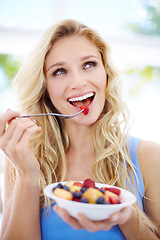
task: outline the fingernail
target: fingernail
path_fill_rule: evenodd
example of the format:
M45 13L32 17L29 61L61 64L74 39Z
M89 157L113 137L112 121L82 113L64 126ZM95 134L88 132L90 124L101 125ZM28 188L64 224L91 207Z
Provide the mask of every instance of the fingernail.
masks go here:
M80 216L77 216L77 218L80 222L82 220Z
M83 217L79 214L77 216L78 221L81 221L79 222L83 221Z
M117 222L119 220L119 216L117 215L113 215L112 219L110 219L114 222Z

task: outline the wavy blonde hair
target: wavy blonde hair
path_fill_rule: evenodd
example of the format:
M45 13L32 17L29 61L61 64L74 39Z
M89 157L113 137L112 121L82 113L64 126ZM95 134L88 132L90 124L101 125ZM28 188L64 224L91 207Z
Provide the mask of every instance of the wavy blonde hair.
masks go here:
M19 103L20 111L24 114L47 113L57 111L51 102L46 89L45 70L45 59L53 44L61 38L65 36L77 35L88 38L98 49L101 55L107 77L106 100L102 116L97 122L93 130L93 143L96 155L93 170L93 178L98 182L110 184L127 189L126 182L128 181L134 192L134 175L136 176L133 164L130 157L127 145L129 125L129 116L127 108L122 100L120 87L119 74L114 68L110 58L109 47L99 35L96 31L74 20L65 20L50 27L35 50L31 55L28 61L26 61L15 78L15 88ZM43 189L46 185L55 182L64 180L66 172L66 164L65 153L69 147L69 138L65 129L63 120L48 116L36 119L38 125L42 127L42 131L33 137L31 143L34 152L40 165L40 195L41 207L46 207L49 203L43 193ZM136 205L140 218L143 218L150 228L155 232L155 226L140 209Z

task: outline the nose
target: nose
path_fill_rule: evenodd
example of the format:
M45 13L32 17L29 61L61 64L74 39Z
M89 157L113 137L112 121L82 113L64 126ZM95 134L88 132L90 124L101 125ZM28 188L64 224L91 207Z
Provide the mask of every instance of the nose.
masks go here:
M77 70L76 70L72 71L72 72L70 76L70 85L71 89L80 89L85 86L87 85L87 81L83 73Z

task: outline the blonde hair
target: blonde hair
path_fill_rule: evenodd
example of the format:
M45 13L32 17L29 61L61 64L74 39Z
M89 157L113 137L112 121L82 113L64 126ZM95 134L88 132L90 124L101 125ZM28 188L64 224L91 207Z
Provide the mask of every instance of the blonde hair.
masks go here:
M134 192L134 175L136 176L133 164L130 157L127 145L129 125L129 116L127 108L123 101L121 96L119 76L118 72L114 68L110 58L109 47L99 35L97 32L74 20L65 20L51 27L50 27L35 50L31 55L28 61L25 62L15 79L15 88L19 103L20 110L24 114L30 114L44 112L48 113L56 110L50 100L46 90L45 69L45 59L47 55L54 43L64 36L77 35L88 38L98 49L101 54L102 60L106 71L107 79L106 100L102 116L97 122L93 130L93 143L96 156L93 168L93 176L95 181L115 185L123 188L127 188L126 183L128 181ZM43 189L47 184L51 184L52 182L63 181L66 173L65 153L69 147L69 138L65 129L63 120L48 116L36 119L38 125L42 127L42 131L39 133L33 136L31 143L34 152L40 165L40 195L41 207L47 206L48 202L43 193ZM137 205L136 208L140 217L143 218L150 228L154 231L155 227L154 225L140 209Z

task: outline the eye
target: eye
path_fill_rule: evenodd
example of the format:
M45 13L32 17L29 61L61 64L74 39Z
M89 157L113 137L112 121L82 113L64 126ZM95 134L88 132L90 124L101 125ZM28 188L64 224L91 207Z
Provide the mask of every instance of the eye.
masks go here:
M53 76L62 75L60 74L65 74L66 72L66 70L62 68L58 69L57 70L53 72Z
M93 61L89 61L91 62L86 62L83 67L85 69L89 68L94 67L97 65L97 62Z

